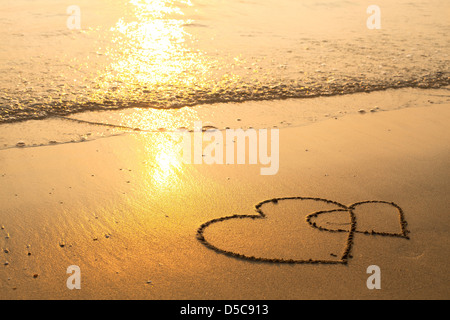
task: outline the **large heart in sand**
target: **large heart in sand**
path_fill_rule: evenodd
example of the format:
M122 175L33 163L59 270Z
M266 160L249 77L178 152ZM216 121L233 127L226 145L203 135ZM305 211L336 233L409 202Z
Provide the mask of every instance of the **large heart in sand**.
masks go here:
M308 197L286 197L266 200L255 205L257 215L234 215L211 220L200 226L197 232L197 239L207 247L219 253L235 258L258 262L293 264L346 264L350 256L355 233L371 235L396 237L408 239L407 225L403 211L396 203L383 201L368 201L360 202L347 206L332 200Z

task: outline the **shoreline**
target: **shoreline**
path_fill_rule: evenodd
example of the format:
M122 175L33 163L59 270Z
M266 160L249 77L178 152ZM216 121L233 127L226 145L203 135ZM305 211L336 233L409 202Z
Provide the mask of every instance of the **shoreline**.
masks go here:
M33 147L52 146L67 143L74 143L90 141L100 138L133 133L173 132L182 127L193 131L194 121L201 121L206 126L220 130L243 128L287 128L304 126L331 119L338 119L354 114L358 114L361 109L368 113L427 106L448 102L450 86L438 89L416 89L410 88L328 97L319 97L308 99L295 99L245 102L241 103L221 103L176 109L141 109L137 108L109 111L88 111L67 116L13 123L4 123L0 125L0 150L16 148L18 142L23 142L23 147Z
M405 84L390 85L378 87L374 85L370 88L362 86L353 91L343 92L343 88L330 88L333 93L319 92L309 95L297 95L292 93L287 95L282 95L271 97L264 96L252 98L248 97L244 99L240 96L224 100L214 99L183 104L165 107L159 106L150 106L148 102L136 102L126 103L122 101L114 102L110 100L106 100L102 103L98 102L87 102L77 105L77 108L70 112L66 113L60 113L56 110L64 109L65 105L52 105L48 111L51 115L44 115L36 117L22 118L5 118L4 114L0 115L3 119L0 125L5 124L11 124L30 121L37 121L55 118L66 118L80 114L94 112L119 112L130 109L146 109L162 111L174 111L187 108L197 108L201 107L222 104L248 104L270 102L280 102L288 100L302 100L326 98L332 98L364 94L370 94L396 91L399 90L433 90L448 89L450 84L450 78L441 77L445 72L435 72L440 78L430 83L422 83L420 79L407 80ZM301 86L295 90L308 92L305 87ZM46 107L45 103L37 104L42 107ZM287 85L281 85L282 88ZM56 108L55 112L52 108ZM16 110L9 110L10 112Z

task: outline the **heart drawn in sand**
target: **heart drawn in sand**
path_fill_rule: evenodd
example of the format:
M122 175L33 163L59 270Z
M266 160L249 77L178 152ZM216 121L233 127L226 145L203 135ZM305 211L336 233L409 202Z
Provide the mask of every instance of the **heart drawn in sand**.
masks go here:
M409 239L406 220L402 208L393 202L381 201L368 201L358 202L348 206L332 200L308 197L286 197L266 200L259 203L255 206L257 215L233 215L211 220L200 226L197 232L197 238L202 244L218 253L235 258L257 262L288 264L347 264L353 246L355 233L374 236L382 236ZM308 255L308 247L317 246L323 251L328 242L333 242L336 246L336 238L331 238L331 234L341 234L341 254L331 254L335 259L324 257L323 252L319 257L302 255ZM256 248L264 248L273 247L278 240L280 248L292 247L288 251L295 254L295 258L287 257L276 257L273 251L270 255L254 255L250 252ZM270 229L271 225L278 223L277 219L294 217L298 219L285 223L282 232L278 229ZM395 215L395 220L386 219L380 214L379 221L372 216L381 212L390 212L391 217ZM253 241L242 241L242 234L259 237ZM314 237L318 237L326 233L325 245L314 240ZM222 233L214 239L214 231L210 231L213 235L206 235L208 229L219 228L215 233ZM276 210L280 211L278 216L267 213ZM231 246L230 241L233 237L237 239ZM263 232L270 232L268 237L264 237ZM235 228L241 229L241 233L236 233ZM371 215L370 219L366 219L369 213ZM227 249L228 245L232 249Z

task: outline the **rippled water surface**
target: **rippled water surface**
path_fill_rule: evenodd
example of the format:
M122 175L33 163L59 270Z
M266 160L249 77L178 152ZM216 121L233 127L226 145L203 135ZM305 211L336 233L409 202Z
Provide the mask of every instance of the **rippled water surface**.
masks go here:
M336 0L178 0L70 0L1 0L0 8L0 123L68 114L82 111L137 107L172 108L208 103L289 98L339 94L403 87L434 88L450 84L449 54L450 50L449 25L450 2L446 0L376 1L381 10L381 30L367 29L367 2ZM81 29L69 29L71 20L66 9L75 3L80 9Z

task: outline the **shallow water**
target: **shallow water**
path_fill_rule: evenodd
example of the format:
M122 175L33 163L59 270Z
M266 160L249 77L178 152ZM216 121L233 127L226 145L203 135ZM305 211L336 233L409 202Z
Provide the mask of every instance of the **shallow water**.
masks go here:
M0 2L0 123L43 118L85 111L143 107L168 108L234 101L266 100L331 95L405 87L435 88L450 84L449 41L449 25L450 3L444 0L377 1L381 11L381 30L369 30L365 22L368 18L366 1L325 0L320 2L312 0L243 0L214 1L210 0L79 0L81 29L69 29L67 8L74 2L55 0L16 0Z

